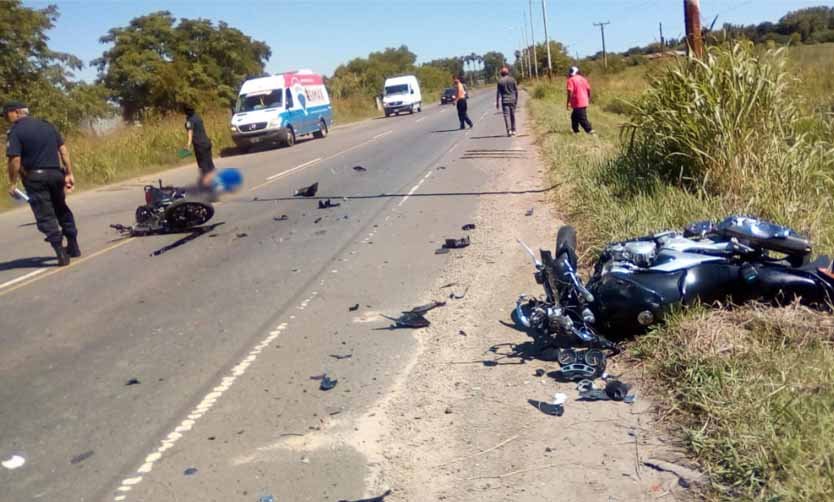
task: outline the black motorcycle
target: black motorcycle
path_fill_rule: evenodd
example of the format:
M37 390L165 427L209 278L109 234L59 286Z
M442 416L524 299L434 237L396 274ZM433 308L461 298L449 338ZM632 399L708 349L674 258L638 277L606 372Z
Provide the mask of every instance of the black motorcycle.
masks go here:
M158 233L169 233L180 232L188 230L208 222L214 216L214 208L210 203L186 198L187 194L186 189L170 186L163 186L161 179L158 186L148 185L144 186L145 204L138 207L135 212L135 225L128 226L116 224L110 226L123 233L135 236L146 235Z
M531 299L522 295L517 302L515 315L522 324L554 339L566 338L584 351L568 350L560 351L559 362L577 371L579 375L598 376L604 367L604 353L619 353L619 347L612 341L642 332L663 320L665 315L675 306L720 302L738 304L749 301L783 304L798 300L804 304L819 308L829 308L834 298L834 277L831 260L824 255L811 262L811 243L791 229L755 218L731 216L717 224L710 222L694 223L682 231L670 231L610 244L602 251L595 264L591 278L584 284L577 272L576 231L570 226L561 227L557 235L555 255L547 250L540 250L541 261L522 243L534 260L536 281L544 287L545 297Z

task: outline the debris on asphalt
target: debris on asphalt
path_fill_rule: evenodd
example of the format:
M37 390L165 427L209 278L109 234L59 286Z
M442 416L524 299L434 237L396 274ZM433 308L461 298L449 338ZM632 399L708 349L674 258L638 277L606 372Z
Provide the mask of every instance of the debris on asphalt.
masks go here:
M477 227L475 226L477 225L471 223L463 225L462 230L465 231L473 230Z
M444 412L446 414L452 414L453 412L452 408L451 407L447 407Z
M296 190L294 196L311 197L315 196L317 192L318 188L318 181L309 186L300 188Z
M447 169L446 166L439 166L438 165L437 170L443 170Z
M618 380L609 380L604 389L599 389L595 387L593 381L587 379L580 381L577 385L577 390L579 394L578 400L587 401L604 401L608 400L619 401L623 401L630 396L629 402L633 402L635 396L627 394L631 386Z
M196 474L198 471L198 469L194 467L190 467L186 469L185 469L183 473L184 475L189 476Z
M130 386L139 384L141 383L139 379L137 378L130 378L125 384L126 386Z
M359 304L355 304L355 305L349 307L348 311L357 311L359 307Z
M74 457L70 460L70 464L75 465L80 463L86 460L94 455L94 451L93 450L89 450Z
M564 408L563 404L553 404L535 400L529 398L528 402L534 407L539 410L548 415L557 416L562 416L564 412Z
M322 217L320 217L315 220L314 219L314 224L315 224L319 223L322 219Z
M365 172L368 170L364 167L359 165L353 167L353 170L359 172Z
M423 316L431 310L446 305L446 302L431 301L430 303L416 307L408 311L403 311L401 316L398 319L383 315L383 317L396 323L391 328L422 328L430 326L430 321Z
M566 364L561 366L557 373L565 379L569 380L592 379L598 377L598 368L582 363L574 363L570 364Z
M535 209L531 208L526 211L525 216L532 216L534 212L534 210Z
M285 214L283 214L279 217L273 217L273 220L276 221L284 221L288 220L288 216Z
M605 392L609 398L615 401L623 401L628 395L631 385L622 382L617 380L611 380L606 383Z
M643 462L644 465L655 470L662 472L668 472L675 475L678 479L678 485L684 488L689 488L694 483L701 481L704 475L703 474L692 469L669 462L657 459L649 459Z
M309 458L305 457L302 457L300 461L305 464L309 464L310 462Z
M460 295L456 294L453 290L450 294L449 297L451 299L459 300L464 298L468 292L468 286L465 291L461 294Z
M338 360L348 359L352 357L352 353L343 355L334 354L330 354L330 358L331 357Z
M464 330L460 329L462 330L459 330L458 335L463 336L467 336L467 334Z
M468 235L460 239L446 239L442 247L449 249L457 249L466 247L470 245L470 239Z
M413 313L424 314L436 308L441 307L446 305L445 301L433 301L427 304L415 307L409 311L402 313Z
M243 233L236 233L235 237L238 238L244 238L248 236L248 235L249 234L241 232Z
M0 463L3 467L9 470L13 470L23 466L27 460L20 455L11 455L8 459L1 462Z
M435 250L435 254L437 255L441 254L445 254L449 253L449 249L444 247L442 247Z
M338 207L342 204L333 202L332 203L330 199L327 199L323 201L319 200L318 204L318 208L321 209L326 209L331 208Z
M392 492L389 488L387 491L380 495L375 497L363 499L354 500L350 500L342 499L337 502L385 502L383 498L390 496Z
M537 377L541 377L545 375L546 371L543 369L540 368L535 371L535 376Z
M457 282L450 282L452 283L448 283L440 287L440 289L444 289L452 287L458 284Z
M327 391L333 389L337 385L338 381L337 379L333 379L329 378L325 373L321 380L319 388L323 391Z
M271 495L267 495L265 496L261 496L258 500L258 502L275 502L275 500L273 496Z

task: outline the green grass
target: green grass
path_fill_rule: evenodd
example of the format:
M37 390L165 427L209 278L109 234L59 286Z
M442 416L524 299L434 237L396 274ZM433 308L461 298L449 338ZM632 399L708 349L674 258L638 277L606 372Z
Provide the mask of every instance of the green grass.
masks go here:
M539 142L554 181L563 183L553 198L568 222L577 227L585 264L609 241L681 226L696 219L716 219L735 212L762 214L811 233L818 252L834 251L831 186L834 177L831 117L822 112L833 97L829 89L834 78L834 45L789 48L786 76L778 74L778 67L758 67L760 52L713 62L709 69L689 70L669 61L628 68L615 74L592 74L595 99L588 112L598 136L570 134L562 82L534 86L531 104ZM711 480L706 496L712 499L781 500L826 500L834 490L834 327L831 316L795 307L780 309L745 307L728 311L697 309L679 313L665 326L631 344L630 352L643 361L656 383L657 401ZM733 77L744 81L745 74L751 84L719 85L720 93L702 84L713 79ZM628 146L622 127L629 122L637 145ZM746 178L727 170L731 165L750 173ZM798 78L785 89L779 86L779 79ZM693 99L702 101L701 110L689 107ZM680 177L680 165L688 163L689 173ZM746 113L731 113L746 105Z

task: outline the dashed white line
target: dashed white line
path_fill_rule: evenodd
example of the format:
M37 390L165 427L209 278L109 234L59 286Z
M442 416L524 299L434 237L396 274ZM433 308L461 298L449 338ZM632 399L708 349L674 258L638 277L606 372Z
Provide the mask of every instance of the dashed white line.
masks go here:
M392 133L393 131L394 130L390 130L385 132L374 136L373 139L375 140L385 136Z
M46 267L41 269L37 269L24 275L6 282L0 285L0 289L2 289L13 285L40 274L46 271Z
M265 182L255 186L250 189L250 191L254 191L275 181L282 177L303 169L308 167L321 161L321 158L317 158L312 160L287 170L275 174L267 178Z
M418 123L426 119L428 117L423 117L418 119L414 122L417 123Z
M433 171L429 171L408 193L400 202L397 207L401 207L408 199L412 195L419 189L422 184L426 181Z

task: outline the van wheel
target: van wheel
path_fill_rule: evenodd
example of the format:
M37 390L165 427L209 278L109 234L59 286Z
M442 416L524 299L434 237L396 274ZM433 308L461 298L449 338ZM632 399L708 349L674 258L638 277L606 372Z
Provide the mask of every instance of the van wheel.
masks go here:
M409 111L410 114L414 114L416 110L417 106L418 105L412 105Z
M295 143L296 138L294 130L291 128L287 128L285 133L285 137L283 142L285 147L290 147L294 145Z
M320 123L320 129L317 131L313 133L313 136L318 139L325 138L328 134L328 129L325 121L323 119Z
M386 111L385 113L385 117L387 118L390 117L390 112Z

